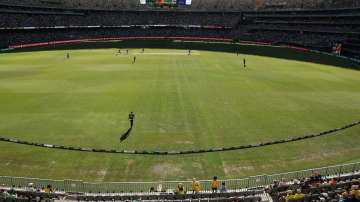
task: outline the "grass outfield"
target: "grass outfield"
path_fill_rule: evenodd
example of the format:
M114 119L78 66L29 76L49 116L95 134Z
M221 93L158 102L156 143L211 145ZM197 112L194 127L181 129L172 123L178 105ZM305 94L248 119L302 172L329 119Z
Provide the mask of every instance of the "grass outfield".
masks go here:
M140 54L140 49L130 49L129 55L116 55L116 49L98 49L94 50L72 50L70 60L65 58L67 51L50 51L4 54L0 54L0 136L44 143L86 147L137 150L183 150L242 145L304 135L338 127L360 119L360 71L310 63L257 56L203 51L194 51L190 57L185 50L146 49L144 54ZM359 126L337 134L293 143L239 151L179 156L151 156L87 153L39 148L0 142L0 175L25 176L59 179L80 179L90 181L125 181L180 180L193 178L209 179L216 174L220 178L237 178L252 175L276 173L355 161L360 161ZM128 127L127 115L131 110L136 113L135 126L129 138L120 144L119 137ZM247 58L248 68L243 69L242 57ZM137 54L136 64L131 64L132 56Z

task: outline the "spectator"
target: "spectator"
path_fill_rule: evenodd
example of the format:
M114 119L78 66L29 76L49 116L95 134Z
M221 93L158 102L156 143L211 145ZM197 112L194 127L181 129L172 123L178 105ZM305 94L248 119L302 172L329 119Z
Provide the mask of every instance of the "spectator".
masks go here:
M201 190L200 183L195 179L197 178L193 178L192 181L192 192L195 193L199 193Z
M186 191L184 185L182 183L178 183L175 193L181 195L186 194Z
M9 196L8 192L3 189L1 189L0 192L0 199L6 199L8 196L9 198Z
M350 191L351 197L353 200L354 201L360 201L360 190L359 185L353 185L351 188L351 193Z
M14 184L8 192L10 195L15 196L16 196L15 186Z
M304 199L305 195L305 194L302 193L300 189L297 189L297 191L295 195L294 194L293 199L298 200Z
M287 182L285 178L282 178L280 182L279 181L279 186L286 186L288 182Z
M149 191L150 193L155 192L155 188L153 187L151 187Z
M290 200L294 199L294 195L292 190L288 190L286 195L281 198L286 202L288 202Z
M332 178L329 183L333 188L335 188L337 184L337 179L336 178Z
M7 191L2 189L1 191L0 189L0 201L4 201L3 200L7 202L8 201L16 201L17 196L16 193L16 192L12 194L11 194Z
M350 196L349 197L349 192L346 191L342 194L343 202L352 202L352 200Z
M221 183L220 192L222 193L226 193L227 192L227 188L226 187L225 182L223 182Z
M211 182L211 186L212 192L217 192L219 184L217 180L217 176L214 176L212 181Z
M27 191L33 191L34 192L38 190L35 188L33 183L29 183L27 187L26 188Z
M323 182L321 174L317 172L315 172L310 178L310 184L314 186L319 186L319 184Z
M321 194L319 198L320 198L320 201L329 201L329 197L328 193L324 192L322 193Z
M163 192L163 188L162 184L158 184L157 188L157 192Z
M2 194L7 201L17 201L15 200L17 197L17 192L15 190L15 186L13 185L11 189L8 191L3 191L3 194Z
M42 190L46 193L53 193L54 191L51 185L47 185L47 187Z

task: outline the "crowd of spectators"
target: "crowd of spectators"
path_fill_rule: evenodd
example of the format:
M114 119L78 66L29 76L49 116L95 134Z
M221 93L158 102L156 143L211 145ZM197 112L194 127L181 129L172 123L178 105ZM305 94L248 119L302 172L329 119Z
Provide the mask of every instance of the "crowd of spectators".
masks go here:
M225 38L238 40L264 42L276 44L286 44L331 52L335 43L342 43L346 49L345 54L355 57L360 50L358 46L349 46L350 41L360 40L360 9L355 8L334 10L296 11L226 12L161 11L115 11L73 10L22 7L5 5L0 5L0 48L20 44L79 39L111 37L184 37Z
M86 194L82 193L74 193L56 192L52 186L48 185L41 188L35 187L33 183L29 183L26 187L16 187L14 186L10 188L0 187L0 201L39 201L53 199L91 200L101 201L104 200L113 200L117 199L122 200L154 200L199 199L206 198L207 200L214 199L221 201L227 201L231 200L242 201L260 201L266 194L271 197L274 202L360 202L360 174L356 173L333 176L323 176L319 173L314 172L311 176L297 179L275 181L270 185L263 187L252 188L237 190L231 190L226 187L225 181L219 181L215 175L211 181L206 181L210 184L202 184L193 177L191 184L187 186L183 183L179 183L171 190L165 190L160 183L157 188L151 187L149 191L145 193L130 193L128 194L124 193L118 194L90 193Z
M0 47L6 47L10 44L14 45L19 44L23 44L65 40L86 39L109 37L156 37L160 36L167 37L179 37L183 36L192 37L202 37L225 38L229 38L229 32L223 29L208 29L192 28L188 29L180 28L147 28L136 27L132 28L109 28L99 29L95 28L73 29L49 30L34 30L30 32L26 31L22 31L18 32L14 35L12 31L2 32L0 30Z
M12 188L9 190L0 189L0 199L6 200L8 201L12 200L11 201L16 199L17 198L18 198L16 191Z
M203 189L201 183L195 178L193 178L191 184L191 189L189 190L187 190L186 186L182 183L178 183L176 187L173 192L176 194L180 195L189 194L197 194L203 191L207 191ZM225 181L221 182L221 185L219 185L219 180L218 182L217 176L214 176L209 185L210 189L211 189L211 193L225 193L228 191L226 185ZM149 191L150 193L155 192L164 192L167 190L164 190L162 184L158 184L156 191L154 187L151 187Z
M297 9L321 9L332 8L355 7L360 6L360 2L357 0L256 0L258 1L250 0L225 0L227 1L219 0L192 0L192 6L169 7L172 9L203 10L201 11L218 10L227 11L252 10ZM154 6L141 5L139 0L105 0L107 1L99 0L0 0L0 3L5 4L14 4L21 5L42 6L64 8L72 8L93 9L116 10L145 10L143 9L153 10ZM166 7L162 9L170 9Z
M140 4L140 0L105 0L107 1L99 0L0 0L0 4L13 4L22 5L41 6L61 8L79 8L86 9L109 10L148 10L161 9L184 10L182 9L191 10L201 11L218 10L226 11L233 10L254 10L256 5L253 0L226 0L226 3L220 0L192 0L191 6L173 6L171 7L167 6L162 8L160 7L154 7L154 5L144 5Z
M7 188L3 185L0 189L0 201L41 201L41 199L61 198L65 198L70 195L70 198L79 200L86 199L86 200L104 198L114 199L115 196L119 199L130 198L135 196L135 198L167 199L178 196L182 199L189 198L214 198L239 197L243 199L247 196L251 196L249 201L261 201L260 195L267 193L271 196L274 202L352 202L360 202L360 173L355 173L332 176L322 176L319 172L315 172L310 176L297 179L275 181L271 184L262 188L250 189L241 189L241 191L231 190L226 187L225 181L219 181L215 175L211 181L207 181L208 184L202 184L195 178L192 179L191 184L178 183L172 190L165 190L162 184L159 184L156 189L152 186L147 193L132 194L128 195L124 194L118 195L102 195L101 193L84 195L80 193L74 194L68 194L64 192L56 192L54 188L50 185L41 188L35 187L33 183L29 183L27 187L15 187Z
M216 176L215 175L211 181L210 180L209 186L211 190L204 190L200 182L194 178L193 178L191 183L191 187L188 191L183 183L178 183L171 192L175 194L197 194L201 192L222 193L229 192L224 181L221 182L221 186ZM10 188L5 189L5 185L0 186L0 198L6 199L17 198L21 195L21 192L28 192L43 193L50 194L55 193L56 190L50 184L46 186L42 187L37 187L32 183L28 183L27 187L18 187L18 188L14 185ZM156 192L160 193L165 192L170 192L164 189L162 184L158 184L157 188L152 187L149 189L149 193L153 193Z
M244 189L240 191L232 190L228 191L223 181L220 188L216 175L210 183L211 190L204 190L199 182L194 177L188 191L182 183L178 183L174 189L164 189L161 183L157 188L151 187L148 192L130 193L104 193L91 193L91 191L86 193L80 192L71 192L57 191L50 185L41 188L35 187L33 183L29 183L26 187L16 187L13 185L10 189L4 185L0 186L0 201L2 202L42 201L64 200L81 201L112 201L116 200L123 201L171 201L181 199L206 199L206 201L245 201L252 202L261 201L261 195L266 193L261 189L253 190L248 190Z
M285 31L312 32L325 33L337 33L341 34L354 33L360 33L360 26L358 25L339 25L335 26L323 25L310 25L312 24L306 25L298 25L292 24L288 25L284 24L265 24L261 25L255 25L248 29L255 30L264 30Z
M241 35L241 40L253 41L255 37L259 41L282 45L290 45L323 51L330 52L337 41L338 42L345 42L352 39L357 38L352 36L339 34L319 33L307 33L296 31L274 30L266 30L261 29L257 30L254 30L249 33Z
M179 12L157 11L81 11L51 10L44 14L43 15L43 10L39 11L34 9L32 13L24 12L22 8L13 8L6 6L4 9L0 4L0 27L4 28L23 27L44 27L67 26L111 26L134 25L195 25L204 26L209 25L214 26L231 27L235 26L240 20L241 13L235 13L231 12L227 13L219 12Z
M241 39L252 40L255 38L261 41L265 41L277 44L285 44L309 48L318 50L331 52L336 43L342 43L347 50L343 52L346 55L352 57L356 57L356 54L351 54L360 50L358 46L347 46L354 43L350 42L360 38L360 31L359 27L360 23L360 8L350 8L348 9L324 10L319 10L313 11L309 10L297 11L279 11L247 13L243 14L244 22L247 26L247 33L243 33L237 34Z
M0 201L10 202L21 201L50 201L45 199L57 198L57 194L56 196L55 191L51 185L48 185L44 187L38 188L40 187L35 187L33 183L29 183L27 187L21 187L17 188L13 185L10 189L0 188Z
M360 175L352 175L348 176L327 178L318 173L314 173L312 176L306 178L291 180L293 181L275 181L267 188L267 192L272 196L274 201L285 202L299 202L303 201L326 202L360 202Z

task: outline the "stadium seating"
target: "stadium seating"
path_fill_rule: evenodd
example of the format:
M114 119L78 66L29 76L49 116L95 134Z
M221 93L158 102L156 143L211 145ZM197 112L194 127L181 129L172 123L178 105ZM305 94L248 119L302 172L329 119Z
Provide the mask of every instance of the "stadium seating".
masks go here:
M5 197L2 195L0 195L0 202L7 200L14 199L18 201L29 201L39 199L54 199L61 200L61 199L81 201L132 201L136 200L147 201L163 201L186 200L192 200L221 201L231 201L235 199L238 201L243 201L250 202L261 201L260 195L265 193L262 189L256 190L251 190L239 192L215 193L205 192L196 194L188 193L184 195L178 195L171 193L144 193L140 194L122 193L114 193L110 194L102 193L93 194L89 193L86 194L82 193L63 193L59 192L55 193L46 193L38 191L27 191L19 188L14 190L14 194L10 197Z
M336 10L299 11L289 11L245 13L244 17L249 25L247 35L242 36L249 40L253 40L254 36L259 39L270 41L274 43L282 43L322 50L330 52L332 47L337 42L341 42L347 44L351 41L359 38L360 34L359 24L360 20L360 9L338 9ZM353 46L351 50L356 49L357 48Z
M338 202L340 197L347 198L355 202L360 200L359 192L360 194L360 172L354 172L336 176L322 176L315 173L311 176L301 179L296 179L289 181L275 182L265 187L261 187L238 190L229 190L226 192L219 192L213 193L209 191L205 191L195 194L189 191L185 194L175 194L171 192L154 192L130 193L80 193L57 191L48 193L45 191L40 191L35 189L30 190L26 187L22 187L2 188L0 194L0 201L22 201L45 200L55 200L90 201L155 201L189 201L193 200L200 201L242 201L246 202L269 201L267 196L271 196L273 201L300 202L323 201L329 201ZM295 192L300 193L297 198L293 198ZM12 193L10 195L2 194L6 192ZM331 179L337 179L332 182Z
M274 201L293 201L291 202L300 201L334 201L338 202L341 195L345 193L350 193L355 190L359 190L360 180L360 174L354 174L356 175L351 175L336 177L336 183L332 184L331 183L328 178L324 178L322 177L320 181L315 183L311 182L310 179L302 179L301 181L280 183L276 182L269 187L268 191L273 198ZM296 199L292 198L292 193L295 193L296 191L300 191L305 196L300 199ZM353 201L359 201L360 199L355 196L348 196L353 198L352 202Z
M11 45L76 39L110 37L142 37L147 36L160 37L201 37L224 38L248 41L268 42L274 44L298 46L322 51L331 52L335 44L340 41L344 46L344 55L352 57L359 57L360 17L360 8L321 10L300 10L241 12L224 12L162 11L155 10L147 11L108 11L73 9L66 9L0 4L0 38L0 48L5 48Z
M293 0L240 0L192 0L192 4L191 7L185 7L186 10L219 11L246 11L255 9L260 10L291 9L314 9L356 7L360 6L359 0ZM123 10L134 9L140 10L149 9L153 9L155 8L142 5L139 4L140 0L108 0L104 1L88 0L0 0L0 4L8 4L25 5L62 8L73 8L75 7L85 9ZM183 8L175 8L179 10Z

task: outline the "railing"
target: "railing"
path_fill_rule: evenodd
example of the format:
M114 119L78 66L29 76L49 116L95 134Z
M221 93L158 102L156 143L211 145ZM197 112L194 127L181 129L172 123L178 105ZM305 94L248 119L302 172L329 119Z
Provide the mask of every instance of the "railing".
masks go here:
M105 193L131 193L148 192L151 187L157 189L158 185L162 184L162 190L173 190L178 183L183 183L186 189L187 190L191 190L191 181L169 181L147 182L111 182L93 183L76 180L58 180L46 179L32 178L18 177L0 176L0 185L9 187L13 186L20 187L26 187L29 183L33 183L35 187L41 188L46 186L49 184L57 190L68 192ZM246 188L250 188L268 185L275 180L284 180L289 181L293 179L305 178L310 176L316 172L324 176L339 176L343 174L351 174L360 171L360 162L352 163L305 170L284 173L268 175L251 176L251 177L240 179L221 180L221 182L225 182L227 189L236 190L240 190ZM210 190L210 180L199 180L200 183L203 190L208 191Z

